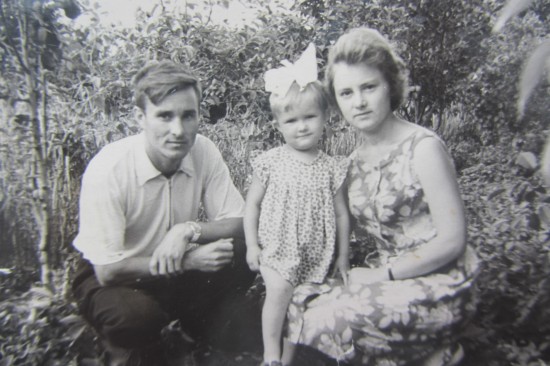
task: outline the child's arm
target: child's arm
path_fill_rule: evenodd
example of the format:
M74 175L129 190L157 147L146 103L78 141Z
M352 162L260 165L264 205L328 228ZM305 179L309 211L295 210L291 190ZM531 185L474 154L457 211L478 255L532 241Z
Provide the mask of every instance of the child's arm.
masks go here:
M349 248L350 226L349 210L348 210L345 192L345 184L343 184L338 190L334 198L334 203L336 219L336 230L338 250L336 261L336 268L340 273L345 284L347 287L348 280L347 275L350 267L349 260Z
M258 177L254 174L246 197L245 214L243 222L247 249L246 259L251 270L255 271L259 271L259 262L260 248L258 242L258 229L261 203L265 193L265 188Z

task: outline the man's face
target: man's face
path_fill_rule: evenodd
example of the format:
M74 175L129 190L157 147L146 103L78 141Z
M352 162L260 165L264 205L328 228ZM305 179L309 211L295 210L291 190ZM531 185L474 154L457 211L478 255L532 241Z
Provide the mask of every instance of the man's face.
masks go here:
M199 124L199 109L197 97L193 88L186 88L169 95L156 106L146 97L144 110L136 107L135 112L136 118L145 133L146 139L146 151L149 158L155 167L164 174L175 172L182 161L194 144Z

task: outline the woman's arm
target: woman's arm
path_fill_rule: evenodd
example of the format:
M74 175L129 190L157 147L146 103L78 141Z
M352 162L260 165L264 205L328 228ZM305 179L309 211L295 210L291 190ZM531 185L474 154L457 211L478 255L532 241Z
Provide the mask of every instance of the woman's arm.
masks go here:
M260 249L258 241L258 230L260 213L261 203L265 194L265 188L258 177L254 175L248 191L245 206L245 216L243 221L247 250L247 262L251 270L255 271L259 271L259 259Z
M423 189L430 211L431 216L437 235L431 240L413 252L395 261L392 267L393 276L397 279L414 277L432 272L458 258L465 250L467 232L464 208L452 162L441 142L435 139L427 138L418 144L414 152L413 163Z
M437 233L435 237L414 251L403 256L392 263L391 271L395 279L403 279L416 277L430 273L458 258L465 250L467 232L465 214L453 165L441 142L435 139L427 138L418 144L414 152L413 163L426 197L433 223ZM365 268L351 270L350 281L366 283L390 279L388 269L382 267L373 269Z

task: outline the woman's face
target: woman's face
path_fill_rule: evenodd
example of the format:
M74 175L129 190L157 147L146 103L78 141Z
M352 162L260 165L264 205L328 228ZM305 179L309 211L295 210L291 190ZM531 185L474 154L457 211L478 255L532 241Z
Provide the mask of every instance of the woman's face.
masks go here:
M378 132L383 125L385 121L392 113L390 102L390 90L389 85L380 70L375 67L370 66L363 63L351 65L343 62L335 64L333 68L334 74L333 84L335 97L340 110L344 118L353 126L362 132L370 134Z

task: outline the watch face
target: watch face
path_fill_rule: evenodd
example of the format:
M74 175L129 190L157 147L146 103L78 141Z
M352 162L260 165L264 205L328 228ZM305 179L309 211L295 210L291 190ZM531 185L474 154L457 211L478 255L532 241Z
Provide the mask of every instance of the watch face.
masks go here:
M192 242L196 242L199 238L201 234L201 229L200 225L195 222L188 222L188 224L192 227L193 231L193 236L191 240Z

